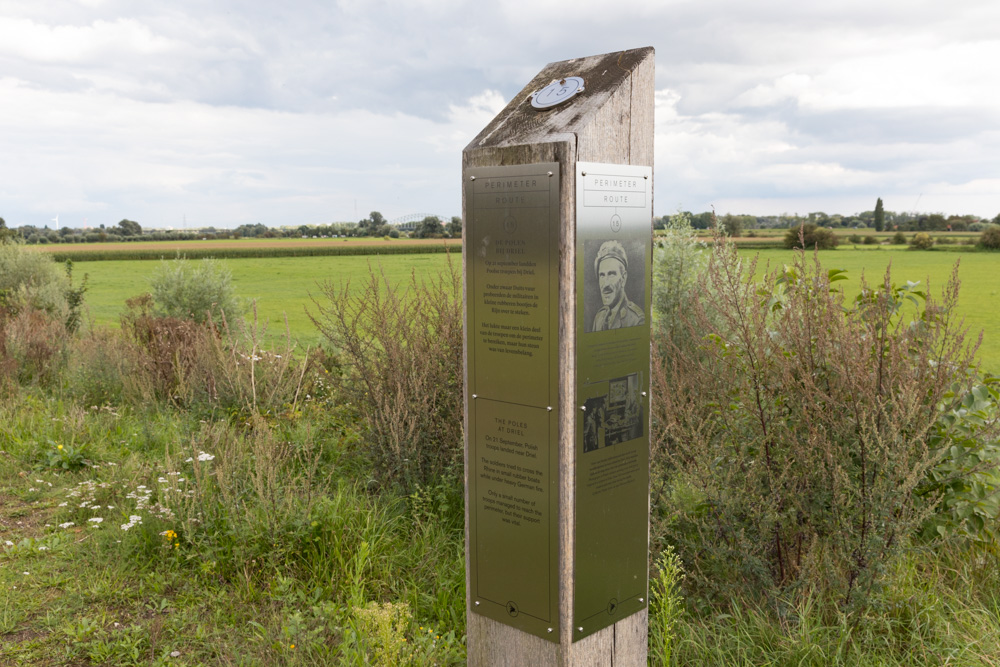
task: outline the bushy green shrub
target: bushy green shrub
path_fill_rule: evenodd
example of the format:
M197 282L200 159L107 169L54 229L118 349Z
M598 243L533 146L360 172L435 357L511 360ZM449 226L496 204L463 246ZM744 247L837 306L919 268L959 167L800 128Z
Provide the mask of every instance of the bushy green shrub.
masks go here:
M892 243L896 245L905 245L907 242L905 234L897 231L892 238Z
M864 245L874 245L878 244L878 238L873 235L866 235L863 240Z
M811 223L792 227L786 233L784 239L784 247L791 249L795 248L816 249L822 250L835 248L838 244L839 240L832 230L821 227Z
M150 279L151 291L154 305L153 312L156 316L189 320L199 324L212 320L219 327L225 318L234 321L243 315L247 307L236 295L231 282L231 273L225 266L213 259L203 259L195 262L180 258L169 261L162 261Z
M995 250L1000 249L1000 226L993 225L983 231L980 236L979 245L984 248L991 250Z
M684 329L680 327L678 314L685 308L691 297L692 292L699 288L699 277L707 265L708 255L705 244L698 239L691 225L690 213L680 212L669 218L663 231L657 235L654 253L654 275L652 299L656 330L665 338L676 338L684 334Z
M63 321L69 316L69 308L65 294L70 287L69 279L48 254L28 250L21 243L9 243L0 244L0 305L15 310L26 307L44 312Z
M862 238L860 235L856 234L851 234L848 238L849 242L853 244L859 244L862 242Z
M762 598L774 604L810 590L849 608L863 608L884 581L883 575L935 508L917 489L941 457L937 435L938 404L951 406L971 383L964 370L972 364L976 347L965 345L964 332L951 316L957 297L957 275L945 290L940 305L928 299L916 319L903 309L926 298L917 284L894 285L888 272L881 284L861 286L860 296L850 302L829 286L845 277L840 270L827 271L800 252L792 266L759 279L753 262L744 264L734 249L724 244L715 247L703 288L684 313L692 329L704 332L703 345L695 351L667 344L654 365L654 495L656 540L675 545L685 565L690 590L708 603L742 597Z
M910 248L916 250L929 250L934 244L934 240L927 232L920 232L915 234L910 244Z
M918 494L929 499L939 499L938 507L922 528L923 536L928 539L942 537L982 543L994 548L1000 540L1000 389L994 379L974 386L961 397L948 393L946 404L941 407L930 444L943 456L918 488Z

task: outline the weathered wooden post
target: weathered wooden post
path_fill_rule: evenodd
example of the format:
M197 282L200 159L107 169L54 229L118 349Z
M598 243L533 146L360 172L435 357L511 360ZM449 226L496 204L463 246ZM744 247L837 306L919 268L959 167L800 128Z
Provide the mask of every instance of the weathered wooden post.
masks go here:
M647 651L650 326L654 85L654 50L645 48L548 64L463 151L466 416L466 547L469 665L548 665L645 665Z

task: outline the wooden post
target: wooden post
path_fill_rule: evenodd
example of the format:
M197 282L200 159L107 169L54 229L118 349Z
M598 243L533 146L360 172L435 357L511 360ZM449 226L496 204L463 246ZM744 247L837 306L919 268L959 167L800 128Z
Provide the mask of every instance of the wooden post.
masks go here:
M649 355L654 83L654 51L650 47L548 64L463 151L463 171L466 421L466 557L468 665L589 665L615 667L647 664Z

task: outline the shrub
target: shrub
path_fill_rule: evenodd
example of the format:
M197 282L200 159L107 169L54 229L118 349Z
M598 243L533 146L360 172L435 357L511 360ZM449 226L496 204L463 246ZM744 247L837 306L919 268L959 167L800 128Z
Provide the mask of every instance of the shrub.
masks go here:
M905 234L902 232L896 232L892 238L892 243L896 245L906 245L907 242Z
M655 326L662 336L672 339L683 334L683 328L678 326L679 314L687 305L693 291L699 288L700 275L707 265L708 256L704 242L699 241L691 225L690 214L679 212L668 219L663 232L657 236L654 258L654 275L652 301L656 315Z
M862 238L860 235L856 234L851 234L848 238L849 242L853 244L859 244L862 242Z
M919 318L904 317L904 306L926 298L916 284L894 285L888 272L880 285L862 284L859 297L850 303L829 285L845 278L841 270L823 271L816 256L810 264L800 252L792 266L758 280L755 263L743 264L732 247L715 247L704 285L684 314L693 330L704 332L703 345L693 352L668 344L654 365L655 392L653 454L656 540L675 545L685 565L689 589L703 600L718 601L742 596L765 599L774 605L811 590L852 609L863 608L882 584L884 574L934 509L934 499L920 496L916 490L941 457L935 437L939 403L950 407L971 381L964 372L973 362L975 345L965 345L964 332L951 318L959 284L954 273L939 305L928 298Z
M864 245L874 245L878 244L878 239L873 235L866 235L863 240Z
M789 229L784 238L784 247L791 249L795 248L818 249L831 249L837 246L839 241L836 235L830 230L811 223L807 223Z
M69 279L60 272L58 267L48 254L26 250L20 243L0 243L0 305L15 310L25 307L41 311L65 321L70 313L65 294L70 287Z
M1000 226L994 225L984 230L980 236L979 245L985 249L994 250L1000 249Z
M418 485L428 483L461 463L463 450L463 368L462 363L463 325L460 272L449 262L449 270L429 282L420 282L413 273L409 287L392 285L380 271L371 268L367 282L353 295L350 284L321 284L322 300L312 299L318 312L308 314L321 333L342 355L348 371L342 387L352 403L359 407L364 423L367 449L379 481L412 492Z
M942 453L942 457L916 491L925 498L941 498L937 510L925 523L921 531L926 539L956 537L968 542L980 542L994 549L1000 539L1000 440L1000 389L995 382L986 382L972 387L964 396L948 395L948 407L940 412L932 436L932 446Z
M927 232L921 232L914 235L909 248L916 250L929 250L934 244L934 240Z
M159 317L187 320L200 324L210 320L220 327L225 316L234 321L245 313L246 307L236 296L231 283L231 274L224 266L213 259L204 259L197 262L191 262L181 257L170 262L162 261L150 280L153 303L153 313Z

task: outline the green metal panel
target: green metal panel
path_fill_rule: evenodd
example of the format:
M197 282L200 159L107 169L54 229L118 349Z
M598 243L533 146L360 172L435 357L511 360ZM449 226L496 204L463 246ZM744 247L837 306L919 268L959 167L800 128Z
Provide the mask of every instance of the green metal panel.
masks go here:
M466 392L469 417L468 487L470 552L470 597L475 612L557 643L559 634L558 539L558 281L559 171L557 162L503 167L470 168L465 173L466 219L468 380Z
M647 607L649 446L649 409L652 169L648 167L586 163L576 164L577 231L577 426L575 496L574 641L587 636Z

